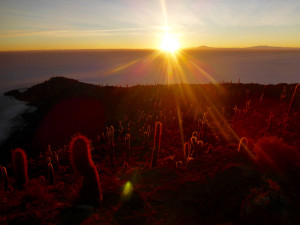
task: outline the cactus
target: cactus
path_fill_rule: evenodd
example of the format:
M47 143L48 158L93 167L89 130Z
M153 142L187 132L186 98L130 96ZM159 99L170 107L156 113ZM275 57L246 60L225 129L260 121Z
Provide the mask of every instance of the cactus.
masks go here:
M44 176L40 176L40 182L43 186L45 183L45 177Z
M191 142L190 149L189 157L192 157L195 152L196 154L197 149L196 151L197 143L197 137L196 136L192 136L191 138Z
M203 141L199 140L197 143L197 148L198 154L201 154L202 153Z
M185 142L184 147L184 160L187 160L188 156L189 158L190 150L190 146L189 142Z
M20 189L22 189L24 185L28 182L28 168L27 157L25 151L19 148L13 151L12 152L12 158L15 176L16 182L16 187Z
M274 121L274 113L272 112L270 112L268 120L268 124L267 129L268 130L270 131L273 127Z
M145 131L147 132L144 132L144 152L146 152L148 150L149 146L148 147L149 136L149 132Z
M7 172L6 168L5 167L1 167L1 172L4 183L4 191L8 191L9 183Z
M112 126L111 125L108 131L109 136L108 137L109 141L108 145L109 143L109 153L111 165L112 168L114 168L114 150L115 146L114 137L114 127Z
M130 134L126 134L125 138L126 152L127 161L129 161L130 153Z
M235 105L233 109L234 110L234 114L233 121L235 121L236 120L238 115L238 110L239 112L237 105Z
M53 156L53 166L55 171L59 171L59 168L60 166L58 154L55 152Z
M238 152L240 152L242 148L245 149L247 148L248 141L247 138L243 137L242 139L241 137L238 148Z
M48 175L49 185L55 185L55 175L53 167L51 162L49 162L48 165Z
M154 168L156 165L159 152L160 148L161 137L162 129L162 123L160 122L156 122L155 126L154 139L153 149L152 153L151 168Z
M207 153L210 154L213 152L213 146L211 144L208 146Z
M297 91L297 89L300 84L300 83L298 83L295 88L294 91L291 101L289 105L288 111L287 114L289 114L293 101L295 95Z
M76 135L78 136L73 137L70 143L69 149L71 156L71 160L73 168L77 173L83 177L81 189L79 193L79 197L78 201L82 204L86 204L95 206L100 204L103 198L102 193L99 176L97 170L97 169L92 160L91 154L91 150L90 141L86 137L81 135Z

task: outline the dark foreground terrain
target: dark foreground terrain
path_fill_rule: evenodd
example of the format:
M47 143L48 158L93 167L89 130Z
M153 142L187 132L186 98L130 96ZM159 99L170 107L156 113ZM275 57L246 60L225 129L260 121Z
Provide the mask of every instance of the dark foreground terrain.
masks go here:
M124 87L100 86L81 83L75 80L63 78L51 78L50 80L30 88L23 93L13 91L5 93L38 108L35 112L22 115L27 124L14 131L10 138L0 146L0 164L7 169L8 181L6 181L3 172L0 181L0 224L228 224L298 224L300 212L300 87L294 95L296 84L269 85L224 83L220 84L190 85L184 84L167 86L163 85ZM93 205L78 203L83 178L74 170L70 158L70 141L73 136L79 133L90 139L92 147L91 154L100 179L103 199L99 205ZM20 188L17 184L18 179L11 158L11 149L23 148L27 155L29 180ZM161 122L161 141L155 130L155 122ZM153 150L159 150L156 165L153 165ZM55 179L49 171L49 160L53 165ZM87 198L94 197L91 191Z

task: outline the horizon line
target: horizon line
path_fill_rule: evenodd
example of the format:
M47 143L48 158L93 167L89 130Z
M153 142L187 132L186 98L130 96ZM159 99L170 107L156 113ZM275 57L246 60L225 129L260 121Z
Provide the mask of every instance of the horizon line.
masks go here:
M255 50L287 50L285 49L291 50L295 49L300 50L300 46L296 47L291 47L275 46L261 45L242 47L218 47L202 45L198 46L179 48L178 52L179 51L184 50L194 50L192 49L199 50L215 50L219 49L230 50L236 49ZM72 48L68 49L61 48L63 49L34 49L14 50L0 50L0 52L16 52L47 51L76 51L99 50L105 51L126 50L149 50L164 51L158 48Z

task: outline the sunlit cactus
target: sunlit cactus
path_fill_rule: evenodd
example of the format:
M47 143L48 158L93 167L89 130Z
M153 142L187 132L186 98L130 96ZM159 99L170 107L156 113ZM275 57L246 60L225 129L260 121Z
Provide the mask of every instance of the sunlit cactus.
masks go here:
M100 204L102 200L102 194L99 176L96 168L92 160L91 154L91 150L90 141L86 137L81 135L76 135L78 136L73 137L70 143L69 152L70 150L72 165L75 171L83 177L81 189L79 193L79 197L78 201L82 204L94 205L95 206Z
M52 163L50 161L48 164L48 177L49 185L55 185L55 175Z
M154 168L156 166L157 162L158 154L159 154L161 138L162 128L162 123L160 122L156 122L155 126L154 139L153 149L152 153L151 168Z
M15 184L17 188L22 189L29 179L28 176L28 169L27 156L24 150L19 148L15 149L17 150L12 151L12 160L14 169L15 177Z
M125 139L126 153L127 161L129 161L130 155L130 134L126 134Z
M9 181L7 171L5 167L1 167L1 172L3 180L4 186L4 191L8 191L9 183Z
M247 148L248 142L247 138L243 137L242 139L241 137L238 148L238 152L242 151L242 149L246 150Z

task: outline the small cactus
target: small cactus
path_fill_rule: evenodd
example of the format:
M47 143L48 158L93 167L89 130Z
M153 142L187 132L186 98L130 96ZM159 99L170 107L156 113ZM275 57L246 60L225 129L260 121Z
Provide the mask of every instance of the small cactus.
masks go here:
M154 168L156 165L159 152L160 148L161 137L162 129L162 123L160 122L156 122L155 127L154 138L154 142L152 154L151 167L152 168Z
M28 182L28 168L27 157L25 151L19 148L13 151L12 152L12 159L14 170L16 182L16 187L20 189L22 189L24 185Z
M79 193L79 203L83 204L94 205L94 206L98 205L102 202L103 196L102 198L102 193L99 176L97 170L97 169L92 160L91 154L91 150L90 141L86 137L81 135L76 135L78 136L73 137L70 143L70 147L71 160L74 170L83 177L81 189Z

